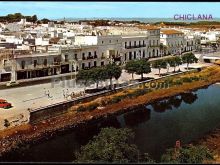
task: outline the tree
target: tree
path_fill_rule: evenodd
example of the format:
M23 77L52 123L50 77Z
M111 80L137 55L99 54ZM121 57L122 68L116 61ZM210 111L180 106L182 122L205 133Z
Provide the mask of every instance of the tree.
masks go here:
M134 77L133 76L136 71L136 66L137 64L135 60L130 60L132 61L127 62L125 66L125 70L130 74L132 74L132 79L134 79Z
M115 78L116 80L120 78L122 71L122 69L118 66L115 64L110 64L106 65L106 74L108 78L110 81L110 86L112 90L112 79Z
M96 82L96 88L98 88L98 85L100 81L105 80L108 78L106 73L106 69L103 67L98 67L90 69L90 79L95 82Z
M97 136L94 136L92 140L91 139L87 145L81 147L80 152L79 152L75 154L76 158L76 162L103 163L132 163L138 162L139 155L139 151L137 147L133 142L134 138L134 133L131 129L125 128L118 129L111 127L107 128L102 128L100 132ZM142 161L148 162L152 162L148 154L145 154L141 160L144 158L144 160Z
M179 56L175 56L174 59L175 64L174 69L174 73L175 71L176 66L178 66L178 68L180 64L181 66L182 62L182 61L180 57Z
M82 82L83 80L85 87L90 79L91 81L91 73L90 75L91 71L89 70L79 70L78 74L76 76L76 80L79 81L81 80Z
M150 63L143 59L136 61L137 65L136 63L136 69L135 73L139 75L141 75L141 79L143 79L143 74L145 73L146 74L151 72L151 70Z
M50 20L45 18L40 21L44 24L48 24L46 23L50 22Z
M178 66L182 64L181 58L178 56L174 56L176 57L167 58L166 60L168 64L172 67L174 67L174 73L175 71L176 66ZM167 71L168 73L168 70Z
M36 15L33 15L32 18L32 22L34 22L34 23L38 21L36 20L38 20Z
M208 160L212 160L213 158L213 154L204 146L195 146L189 145L191 146L181 147L178 149L172 148L167 150L165 154L163 156L162 154L161 161L164 163L203 163L203 161Z
M189 64L197 62L198 60L193 53L189 52L191 53L187 53L183 55L182 54L182 59L183 63L187 63L187 69L188 71Z
M152 62L152 67L154 68L158 68L159 70L159 75L160 77L160 72L161 68L166 68L167 64L165 60L161 59L157 60L156 60Z

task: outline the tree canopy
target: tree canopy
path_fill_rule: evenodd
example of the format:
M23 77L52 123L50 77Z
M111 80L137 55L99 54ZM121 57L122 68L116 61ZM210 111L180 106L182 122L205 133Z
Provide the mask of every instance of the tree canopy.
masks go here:
M102 163L131 163L138 162L139 155L139 151L137 147L133 142L134 138L134 133L131 129L125 128L118 129L111 127L107 128L102 128L100 132L97 136L94 136L92 140L90 140L88 144L84 146L81 147L80 152L79 152L75 154L77 163L78 162L84 162L95 163L93 162ZM153 162L148 155L149 154L144 154L143 158L139 159L142 161L149 162Z
M161 160L164 163L203 163L203 161L208 160L212 160L213 158L213 154L209 151L207 147L203 146L195 146L191 145L191 146L182 147L175 151L175 148L168 149L164 155L162 155Z
M182 56L182 62L187 64L187 70L189 66L189 64L194 63L196 63L198 60L193 53L189 52L191 53L187 53L183 55Z

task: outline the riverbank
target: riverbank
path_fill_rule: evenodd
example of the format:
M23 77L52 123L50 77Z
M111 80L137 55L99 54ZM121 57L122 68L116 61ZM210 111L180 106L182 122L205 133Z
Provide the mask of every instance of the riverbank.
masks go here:
M113 115L117 115L126 112L143 105L143 104L147 104L173 96L190 91L192 91L200 88L209 86L209 85L220 81L220 68L217 66L213 67L210 67L199 73L199 74L203 74L207 76L206 79L183 84L178 86L173 86L169 88L162 89L158 89L149 93L143 95L136 98L128 99L121 100L120 102L106 106L102 109L97 109L90 111L76 112L75 110L71 110L66 114L49 119L41 122L34 125L29 124L10 129L0 132L0 153L3 154L19 146L24 143L31 143L35 141L46 138L47 139L54 136L56 134L75 127L79 124L82 124L86 122L93 122L100 119ZM182 76L188 76L194 74L198 73L187 73Z

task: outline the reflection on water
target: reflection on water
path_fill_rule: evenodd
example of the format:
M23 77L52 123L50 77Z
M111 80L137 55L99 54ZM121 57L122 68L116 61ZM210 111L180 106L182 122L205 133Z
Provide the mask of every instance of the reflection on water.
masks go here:
M172 110L174 108L179 108L182 102L182 101L188 104L191 104L195 102L197 98L198 98L196 93L191 93L192 92L188 93L184 93L178 96L174 96L164 100L155 102L150 105L152 106L154 111L159 112L165 112L167 110Z
M99 132L101 128L111 126L116 128L125 127L131 128L135 133L135 142L141 152L148 152L154 159L158 160L166 148L173 147L175 144L176 140L181 140L182 144L188 143L202 137L208 132L220 126L220 102L219 98L220 92L220 87L216 85L213 85L207 88L200 89L191 93L186 93L160 101L154 103L146 106L144 105L125 114L98 121L96 123L84 125L71 131L71 133L67 133L63 135L60 135L48 141L45 141L39 144L28 147L26 149L11 153L2 159L2 161L44 161L69 162L74 160L74 152L79 150L80 146L86 144L95 135Z
M124 114L124 117L125 123L128 127L137 125L145 122L149 120L150 118L150 114L151 110L147 108L145 107L147 106L140 106L140 107L136 109L132 112L131 112Z

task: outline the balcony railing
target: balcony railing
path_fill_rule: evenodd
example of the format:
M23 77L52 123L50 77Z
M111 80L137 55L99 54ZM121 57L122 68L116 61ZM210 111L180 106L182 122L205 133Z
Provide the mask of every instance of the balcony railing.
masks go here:
M146 47L146 44L141 44L143 45L130 46L125 46L126 49L130 49L137 48Z

